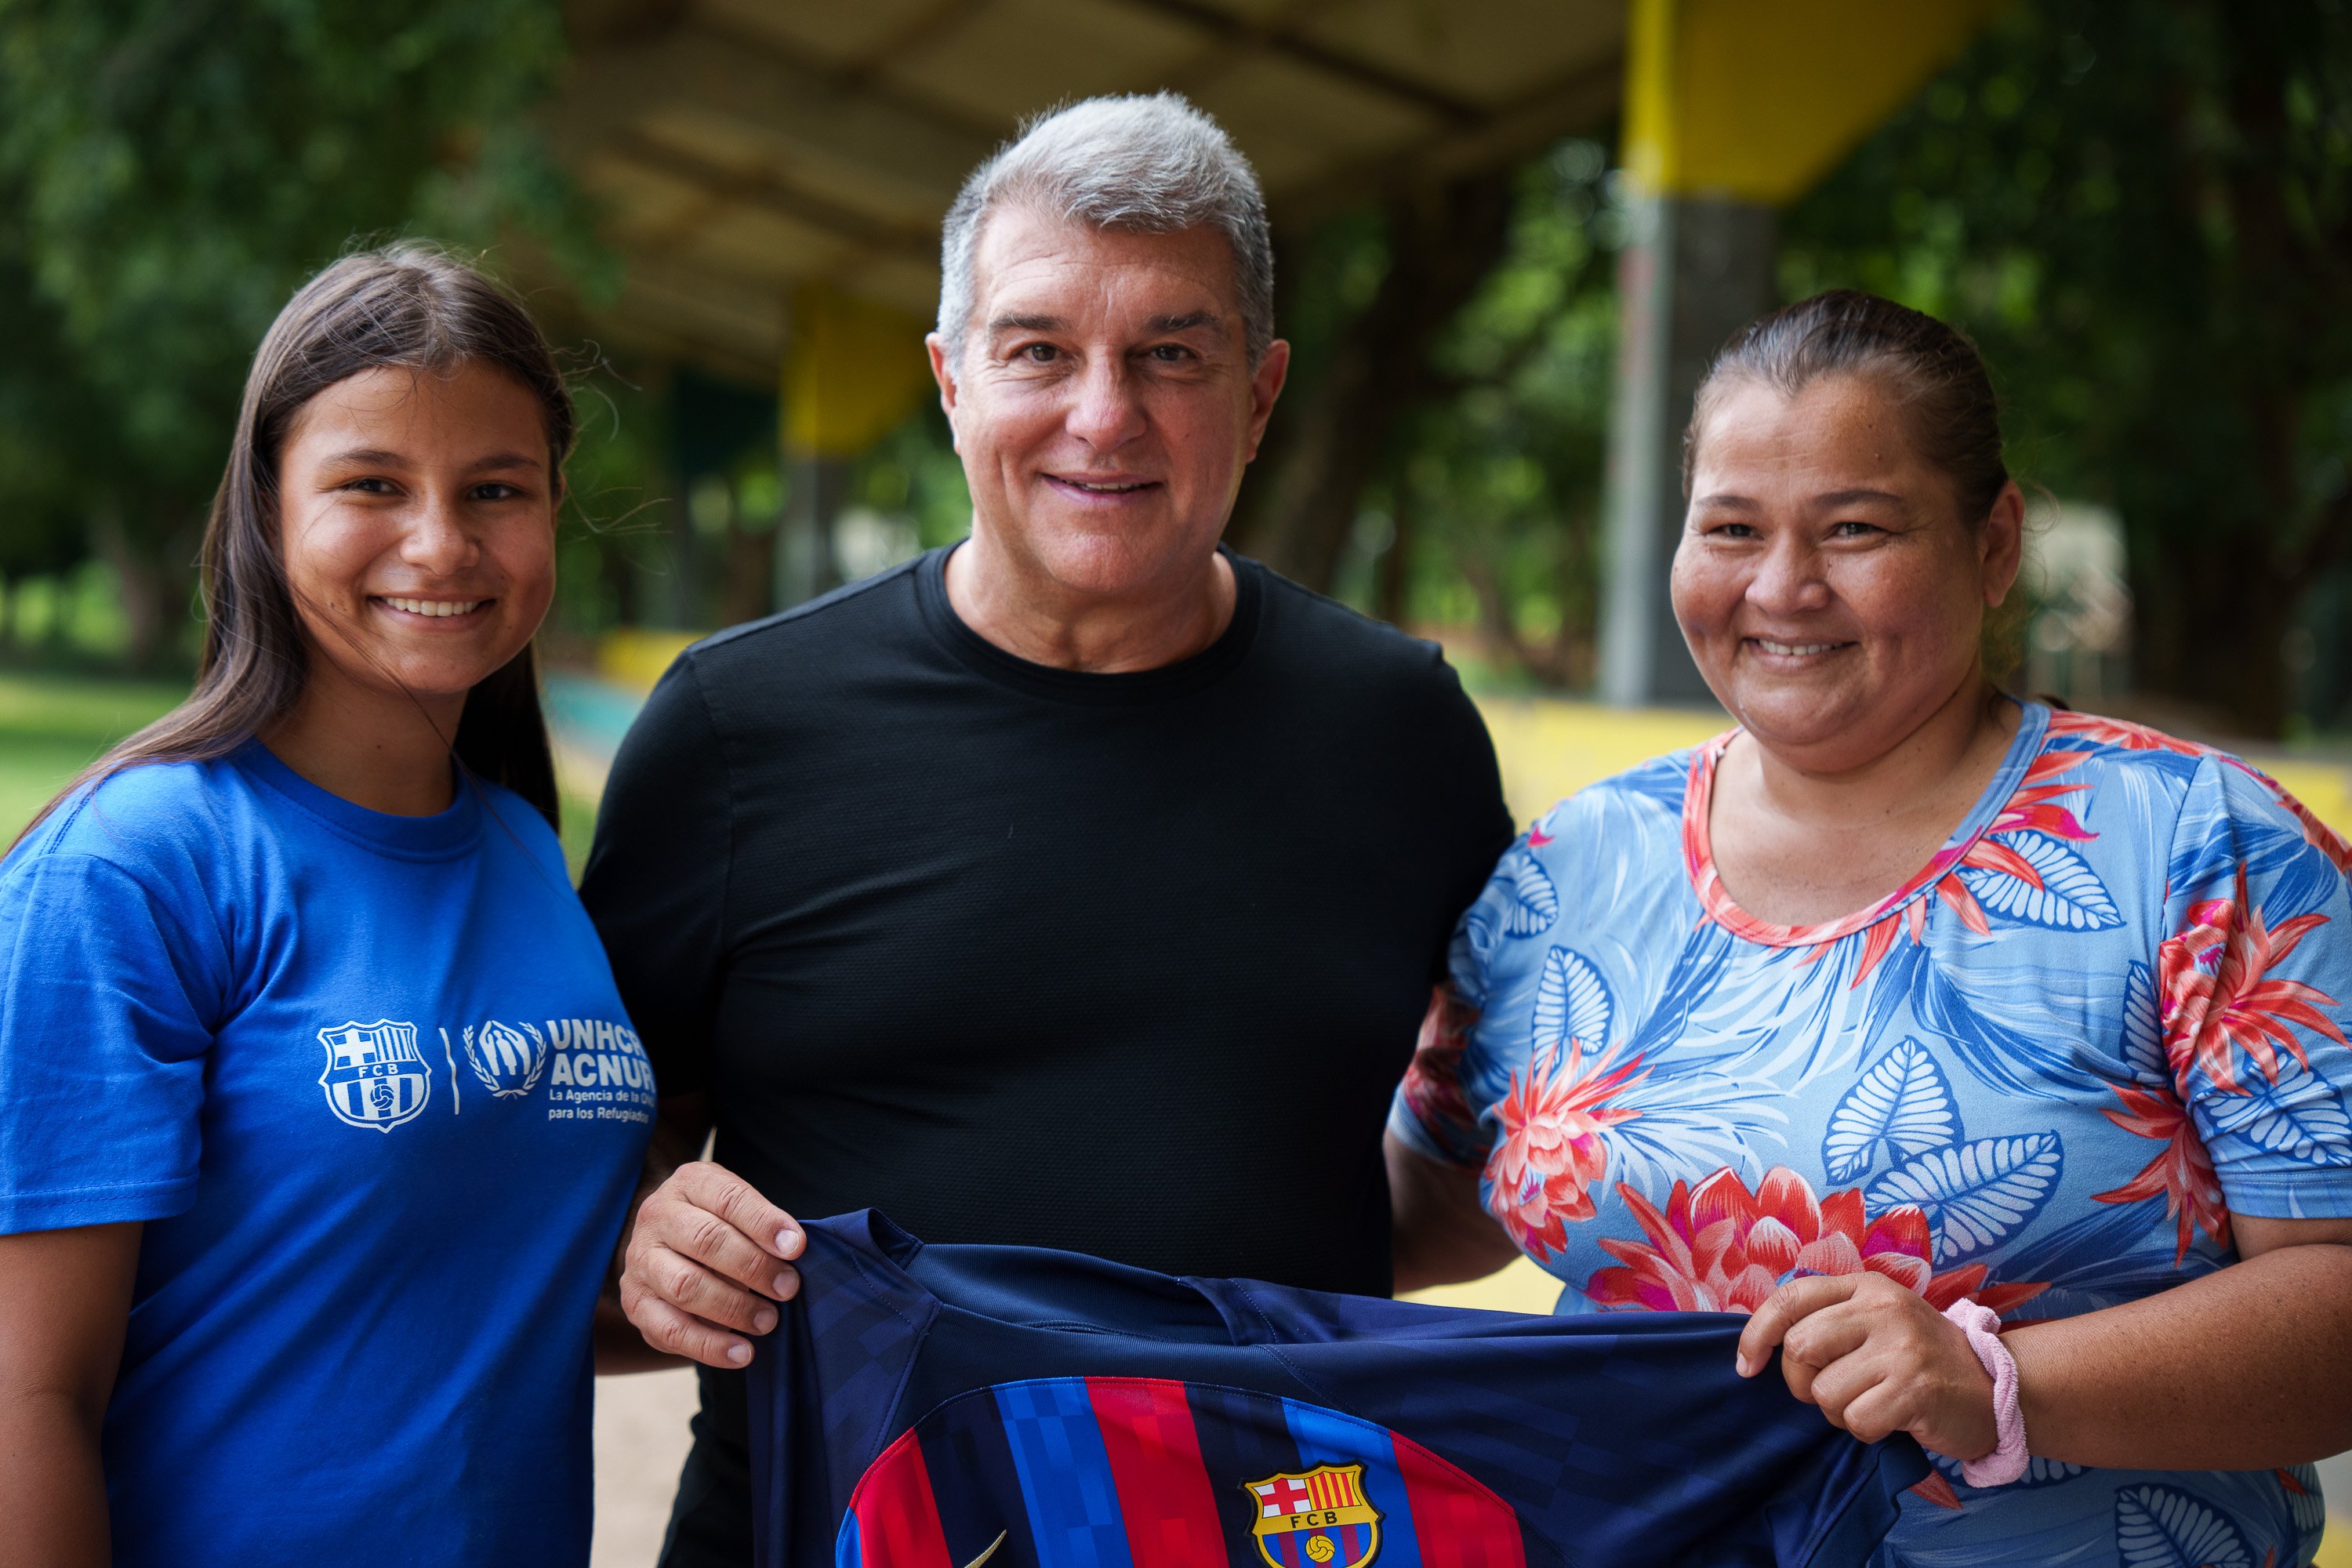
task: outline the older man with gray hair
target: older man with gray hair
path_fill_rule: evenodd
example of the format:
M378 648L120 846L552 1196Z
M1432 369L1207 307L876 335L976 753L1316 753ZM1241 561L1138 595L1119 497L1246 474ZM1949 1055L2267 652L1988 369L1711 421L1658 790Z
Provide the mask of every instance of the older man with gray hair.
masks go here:
M1272 247L1255 173L1213 121L1173 95L1087 100L1041 120L973 174L945 220L940 315L929 352L973 499L971 538L806 605L698 643L666 674L615 762L583 890L658 1077L662 1123L625 1247L620 1301L652 1347L703 1363L703 1407L663 1562L682 1566L749 1561L742 1368L797 1288L795 1220L874 1205L924 1239L1057 1246L1175 1274L1249 1276L1326 1289L1386 1294L1392 1280L1381 1128L1456 922L1511 836L1486 733L1438 651L1304 591L1218 542L1289 363L1272 325ZM692 1158L715 1127L715 1161Z

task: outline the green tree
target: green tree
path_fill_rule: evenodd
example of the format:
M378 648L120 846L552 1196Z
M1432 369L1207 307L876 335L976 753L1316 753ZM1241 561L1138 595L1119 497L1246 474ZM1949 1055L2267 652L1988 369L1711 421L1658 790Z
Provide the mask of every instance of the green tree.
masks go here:
M1234 521L1237 541L1297 578L1389 620L1476 625L1487 657L1549 684L1582 685L1591 679L1597 573L1597 515L1616 321L1612 259L1626 226L1600 141L1567 140L1538 157L1331 219L1286 249L1281 327L1297 350L1292 381Z
M2220 710L2257 732L2277 733L2289 714L2288 635L2311 587L2352 557L2352 12L2342 0L2252 5L2236 0L2027 0L1787 218L1782 285L1792 297L1834 283L1854 282L1964 323L1988 352L2010 407L2014 468L2065 494L2109 502L2125 519L2137 619L2135 660L2142 688Z
M1475 616L1487 658L1553 686L1583 689L1592 680L1599 595L1599 515L1617 328L1613 256L1627 229L1601 142L1578 138L1517 170L1513 216L1505 252L1433 349L1443 393L1419 408L1386 483L1395 542L1378 580L1390 586L1380 606L1386 617L1459 621L1465 607Z
M0 458L0 530L54 529L62 506L119 572L136 658L167 655L186 595L194 540L221 465L246 366L259 335L300 279L361 239L418 233L478 247L509 234L528 234L561 263L588 272L599 266L580 202L525 119L564 57L561 20L552 0L398 0L369 6L328 0L0 0L0 295L13 350L0 359L0 409L26 419Z

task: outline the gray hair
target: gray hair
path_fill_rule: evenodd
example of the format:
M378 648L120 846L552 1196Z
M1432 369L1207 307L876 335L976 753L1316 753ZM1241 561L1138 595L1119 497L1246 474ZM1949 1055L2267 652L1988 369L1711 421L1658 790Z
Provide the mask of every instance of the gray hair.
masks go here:
M1174 92L1087 99L1034 120L969 176L943 221L938 330L951 362L960 363L975 298L974 257L986 218L1002 206L1015 205L1092 227L1161 235L1210 225L1223 232L1233 249L1249 363L1255 369L1273 340L1273 255L1269 225L1255 170L1215 121Z

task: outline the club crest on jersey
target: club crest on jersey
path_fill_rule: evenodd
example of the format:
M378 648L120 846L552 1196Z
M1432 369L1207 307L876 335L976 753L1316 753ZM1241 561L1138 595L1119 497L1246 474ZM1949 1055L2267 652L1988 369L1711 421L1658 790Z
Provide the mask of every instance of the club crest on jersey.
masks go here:
M462 1031L465 1054L475 1075L495 1098L527 1097L536 1086L548 1061L548 1043L541 1031L527 1022L520 1026L520 1031L494 1020L476 1028L468 1026Z
M385 1132L418 1116L430 1096L430 1068L417 1047L415 1025L380 1019L370 1026L352 1022L320 1030L318 1037L327 1050L328 1063L319 1080L331 1109L339 1119L352 1126L373 1128Z
M1252 1532L1261 1554L1271 1568L1364 1568L1379 1553L1381 1512L1371 1506L1362 1489L1362 1464L1324 1464L1300 1474L1285 1473L1244 1484L1255 1506Z

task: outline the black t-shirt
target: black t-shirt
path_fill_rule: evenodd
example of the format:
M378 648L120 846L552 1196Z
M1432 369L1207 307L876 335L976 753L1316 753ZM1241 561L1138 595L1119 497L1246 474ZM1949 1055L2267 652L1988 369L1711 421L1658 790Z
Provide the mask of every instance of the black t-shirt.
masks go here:
M1028 664L971 632L947 602L943 550L795 610L723 633L687 651L658 685L614 762L583 890L664 1094L707 1091L718 1124L715 1158L803 1219L873 1205L929 1240L1062 1247L1171 1274L1257 1278L1312 1289L1385 1295L1390 1284L1382 1124L1454 925L1512 836L1488 736L1440 653L1234 556L1236 610L1224 635L1195 658L1145 673L1083 674ZM680 1511L749 1521L739 1449L738 1374L711 1377ZM668 1563L741 1560L693 1552L684 1516Z

